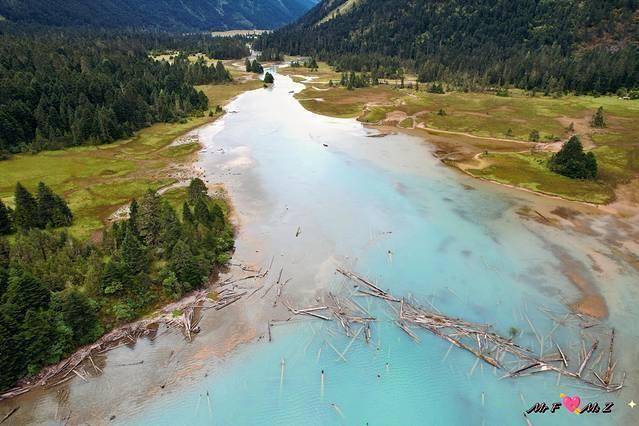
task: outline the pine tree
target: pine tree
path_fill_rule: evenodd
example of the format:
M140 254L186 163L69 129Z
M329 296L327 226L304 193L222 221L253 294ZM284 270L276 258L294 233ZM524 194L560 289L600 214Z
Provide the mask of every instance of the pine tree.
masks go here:
M88 297L76 289L73 288L60 293L53 302L53 309L60 314L64 322L72 330L72 338L73 344L77 346L89 343L95 340L101 334L101 330L96 310L92 305Z
M30 192L23 186L19 183L16 184L15 197L14 224L19 230L26 230L38 227L39 223L38 210L38 206L36 200Z
M196 221L205 226L209 226L211 219L209 210L205 202L201 199L196 201L194 208L194 217Z
M26 359L27 370L29 374L35 374L42 366L59 361L63 354L71 348L70 335L70 330L65 330L60 326L59 321L54 313L48 310L36 310L30 309L26 314L24 321L21 325L20 338L25 344L21 355Z
M182 220L184 224L190 224L194 222L194 218L190 208L187 202L184 202L183 206L182 207Z
M140 237L145 244L150 247L154 247L157 245L161 229L160 215L161 209L161 199L155 191L149 190L142 199L139 204L138 223Z
M592 117L591 126L595 128L605 128L606 126L606 122L604 114L603 107L600 106Z
M134 198L131 202L129 208L129 216L128 223L131 231L139 238L138 219L138 215L139 207L136 199Z
M125 280L130 279L144 271L146 269L147 263L143 247L139 240L128 227L125 234L120 250L124 267L128 276L123 277Z
M267 84L272 84L274 83L274 79L273 75L269 72L266 72L264 79L264 83Z
M201 285L204 275L198 264L196 259L187 245L183 240L179 240L175 245L173 249L169 264L169 268L176 276L180 283L189 285L189 289L195 288Z
M14 319L20 322L28 309L46 309L50 301L50 293L40 280L36 279L33 275L19 270L12 269L9 274L8 285L6 290L2 297L2 303L5 304L13 305Z
M71 224L73 216L68 206L65 201L41 181L38 185L37 195L38 217L39 227L44 228L49 226L54 227L68 226Z
M584 153L583 148L578 136L572 136L562 147L560 151L553 155L549 163L550 169L556 173L572 178L581 179L591 179L597 177L597 162L593 152Z
M208 190L205 184L202 180L198 178L191 179L188 189L188 199L189 203L194 204L198 200L202 199L206 199L208 192Z
M161 218L160 216L161 224L160 244L166 252L170 252L181 236L181 225L174 210L168 202L164 200L162 207Z
M11 217L10 211L0 199L0 235L6 235L11 233L13 229L11 221Z
M221 230L224 226L225 220L224 216L224 212L218 204L214 204L211 209L209 214L210 220L213 224L216 229Z

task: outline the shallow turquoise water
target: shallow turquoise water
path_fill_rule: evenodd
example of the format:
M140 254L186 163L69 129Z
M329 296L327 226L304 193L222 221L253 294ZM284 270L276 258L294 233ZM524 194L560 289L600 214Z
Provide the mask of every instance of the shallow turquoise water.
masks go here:
M525 312L544 335L554 324L537 309L541 306L564 315L565 303L578 297L575 289L560 271L559 253L570 256L583 266L583 273L597 282L600 277L589 268L586 253L592 249L609 254L600 238L552 228L519 218L515 208L528 202L525 197L469 180L442 166L423 143L407 136L367 137L371 132L355 122L316 116L302 109L289 92L300 88L288 79L277 75L275 88L244 94L228 108L233 111L222 122L199 133L208 148L201 161L211 180L225 182L242 220L236 259L266 261L276 252L276 264L292 274L291 298L309 302L319 289L339 291L352 284L332 272L340 264L374 279L397 295L409 295L448 314L492 324L505 335L513 325L524 332L519 341L533 346L534 337L521 312ZM117 421L129 424L356 424L360 425L421 424L525 424L522 413L536 401L559 402L559 393L579 394L583 400L616 401L612 415L575 415L563 410L554 414L532 414L532 424L623 424L635 418L625 403L632 397L637 382L629 378L630 390L612 396L600 394L550 374L511 380L484 364L475 365L475 358L428 334L420 333L421 343L415 343L393 325L385 305L363 299L381 320L374 327L372 344L357 340L346 354L347 362L340 360L327 341L341 351L351 343L334 325L311 320L274 328L274 341L246 344L227 357L210 376L198 378L143 403ZM603 288L611 310L610 325L637 325L637 272L620 264L618 271ZM577 329L559 329L554 338L576 354ZM620 327L618 337L621 347L631 350L638 341L635 327ZM294 234L298 225L303 232L297 239ZM630 360L620 363L631 369Z

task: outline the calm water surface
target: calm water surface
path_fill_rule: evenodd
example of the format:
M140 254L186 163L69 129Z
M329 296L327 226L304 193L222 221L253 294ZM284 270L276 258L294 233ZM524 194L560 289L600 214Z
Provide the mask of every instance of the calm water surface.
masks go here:
M550 373L518 379L500 379L503 373L477 363L474 357L429 334L420 333L421 343L415 343L393 325L387 306L361 298L380 320L374 327L372 343L356 340L345 354L346 362L338 358L331 345L342 351L351 343L334 324L310 319L273 327L273 342L266 342L266 319L287 317L281 305L273 308L274 291L263 298L261 290L252 298L202 320L202 333L190 344L174 331L115 351L102 361L106 373L86 383L75 382L65 389L33 396L23 402L29 407L16 421L53 423L67 411L79 422L110 423L145 425L205 425L307 424L390 425L444 424L461 425L525 424L522 413L536 401L559 402L559 394L579 395L584 401L616 402L612 415L578 415L562 412L531 415L531 424L631 424L639 417L625 404L632 398L639 400L637 382L638 307L638 271L625 263L610 246L610 239L623 239L624 235L611 235L611 218L593 219L590 236L569 228L550 227L521 217L517 212L537 198L466 178L440 164L424 141L404 135L378 136L355 121L321 117L304 110L291 94L303 87L278 74L273 88L247 92L227 107L230 112L222 120L197 132L205 147L200 163L210 181L225 184L237 213L239 231L234 262L265 267L272 262L269 286L279 271L289 280L283 294L297 306L314 304L314 298L328 290L343 292L353 285L334 273L339 265L372 278L396 295L414 297L426 306L432 305L445 313L492 324L505 335L512 326L522 331L521 342L531 345L536 341L525 317L529 317L540 334L548 335L554 324L539 308L553 310L560 318L580 295L567 278L561 259L570 259L572 267L599 286L611 313L605 324L617 328L619 368L628 371L627 387L620 393L607 396ZM553 338L576 357L580 339L578 326L556 329ZM123 367L127 362L144 359L142 367ZM219 346L242 344L228 354ZM593 257L606 267L593 267Z

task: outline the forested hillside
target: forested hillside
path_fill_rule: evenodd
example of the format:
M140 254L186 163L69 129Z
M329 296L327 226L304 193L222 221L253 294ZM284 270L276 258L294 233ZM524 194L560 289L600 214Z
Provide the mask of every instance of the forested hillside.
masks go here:
M635 0L436 0L415 1L407 0L325 0L297 22L264 37L258 43L257 48L273 48L289 54L313 55L330 61L340 69L371 71L377 69L388 76L401 67L415 69L422 81L444 80L456 82L464 86L479 84L501 85L510 84L529 89L539 88L553 91L610 92L623 87L636 87L639 81L639 2Z
M14 22L56 26L83 26L113 28L157 28L163 30L216 30L253 28L266 29L276 28L294 20L315 4L317 0L167 0L163 1L151 0L104 0L100 1L88 0L0 0L0 16Z
M0 157L15 152L60 148L73 145L105 143L130 135L134 131L156 122L173 122L195 113L203 113L208 107L208 97L194 89L194 85L228 82L232 78L223 65L210 66L203 60L191 64L184 53L171 63L153 60L148 53L154 49L176 49L182 52L205 51L217 58L240 57L248 53L242 40L204 36L174 37L169 35L141 33L47 32L36 31L27 33L8 31L0 36Z

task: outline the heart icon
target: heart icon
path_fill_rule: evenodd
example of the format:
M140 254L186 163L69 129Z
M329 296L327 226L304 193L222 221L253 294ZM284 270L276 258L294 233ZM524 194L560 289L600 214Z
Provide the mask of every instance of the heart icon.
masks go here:
M565 408L570 412L574 412L579 413L578 406L579 408L580 402L581 402L580 397L576 396L563 396L562 402Z

